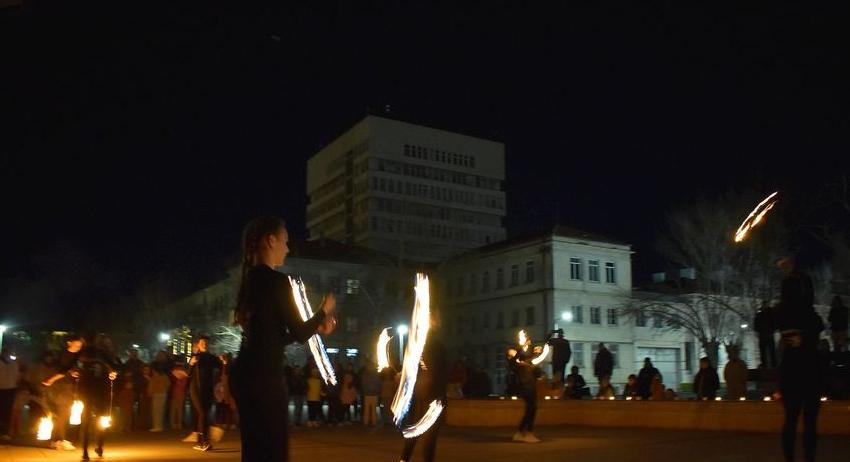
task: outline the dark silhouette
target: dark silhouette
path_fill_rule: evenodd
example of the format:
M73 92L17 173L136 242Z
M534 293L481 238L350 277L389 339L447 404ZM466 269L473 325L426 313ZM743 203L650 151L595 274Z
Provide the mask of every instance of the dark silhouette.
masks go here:
M694 378L694 390L698 400L712 400L716 398L720 383L716 369L712 366L709 357L704 357L700 359L700 367L699 371Z
M787 258L780 261L779 266L786 273L781 283L780 301L776 310L777 326L782 336L783 350L780 372L779 388L785 409L785 420L782 437L782 444L786 461L791 462L794 457L797 422L802 411L804 427L804 449L806 461L811 462L815 460L817 441L817 419L820 406L820 395L822 391L823 372L817 349L819 335L824 327L821 319L814 310L812 282L809 276L796 268L793 259Z
M444 406L448 404L447 395L447 389L449 376L446 349L441 340L435 336L434 330L437 326L436 317L432 316L432 331L426 343L419 366L416 383L414 389L412 407L406 418L410 423L418 421L424 414L433 400L440 400ZM406 438L400 461L405 462L410 461L417 443L421 441L425 462L433 462L436 454L437 439L447 411L445 408L436 423L423 434L415 438Z
M775 368L777 365L774 333L776 329L773 309L765 303L762 306L757 313L754 320L754 329L758 335L759 341L759 347L761 362L765 368Z
M604 343L600 343L594 363L594 374L600 384L604 381L609 380L613 372L614 362L613 356L607 348L606 348Z
M833 351L838 352L843 352L847 350L848 326L848 307L843 304L841 297L836 295L833 299L830 312L828 317L833 345Z
M566 367L570 360L572 355L570 344L568 340L564 338L563 329L551 332L546 342L552 347L552 357L553 379L558 379L562 384L565 381ZM552 336L557 333L557 337Z
M317 333L331 333L336 325L333 316L336 300L329 294L315 315L305 323L300 316L290 283L286 276L272 269L282 265L288 252L288 235L282 220L272 217L254 219L246 226L243 236L243 276L237 300L235 319L242 326L243 336L239 354L231 368L232 389L240 415L240 431L242 443L242 461L288 461L288 401L284 370L284 347L294 341L304 342Z
M644 399L649 399L653 393L651 389L654 376L659 376L661 382L663 382L663 378L657 368L652 365L651 358L645 357L644 366L638 373L637 383L638 395Z

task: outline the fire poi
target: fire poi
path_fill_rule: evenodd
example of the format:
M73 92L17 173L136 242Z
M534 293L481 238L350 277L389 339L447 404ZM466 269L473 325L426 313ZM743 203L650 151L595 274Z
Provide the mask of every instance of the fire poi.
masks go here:
M527 334L525 330L520 330L518 334L518 344L524 352L527 351L531 343L530 339ZM538 365L544 361L548 355L550 350L548 344L544 344L541 352L536 356L530 360L531 364Z
M771 210L772 210L778 201L778 192L774 192L758 204L742 223L739 227L734 236L734 242L742 242L747 236L752 229L762 222L766 214Z
M50 440L52 436L53 427L53 423L52 418L49 414L40 419L37 432L37 440L44 441Z
M402 364L401 378L400 385L393 400L391 407L394 417L395 424L400 427L409 410L421 360L430 327L430 287L429 278L421 273L416 273L415 302L411 322L409 338ZM434 400L430 404L428 409L418 422L410 426L402 428L404 438L413 438L426 432L438 419L444 407L440 400Z
M334 369L329 359L321 338L319 334L314 334L308 341L312 355L319 371L324 381L331 385L337 385L337 380L335 376ZM298 276L288 276L293 292L293 297L298 308L303 321L308 321L313 315L313 311L307 297L306 290L302 281Z
M389 343L392 338L388 333L390 328L385 328L381 333L378 340L376 349L377 367L377 371L380 372L389 366L389 357L387 349Z
M82 413L84 409L84 403L80 400L74 400L71 409L71 413L69 421L69 425L81 425L81 419Z

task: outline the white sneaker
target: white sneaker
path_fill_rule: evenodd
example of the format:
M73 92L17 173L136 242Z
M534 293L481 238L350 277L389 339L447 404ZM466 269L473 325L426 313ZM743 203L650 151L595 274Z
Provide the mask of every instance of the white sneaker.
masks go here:
M70 441L66 440L62 440L62 441L58 443L58 444L62 450L71 451L77 450L76 449L76 447Z
M191 432L187 437L182 440L182 442L191 443L197 443L199 434L198 432Z
M529 443L539 443L541 440L534 436L532 432L527 432L524 437L523 441Z
M513 436L513 441L520 442L526 441L525 440L525 434L522 432L516 432Z

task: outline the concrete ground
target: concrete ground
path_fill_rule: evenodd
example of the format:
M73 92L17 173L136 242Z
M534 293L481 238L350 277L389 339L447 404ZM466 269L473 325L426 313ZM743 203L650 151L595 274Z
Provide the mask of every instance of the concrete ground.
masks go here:
M689 431L669 431L622 429L599 429L583 427L540 427L536 433L543 441L538 444L515 443L510 440L513 430L509 428L450 428L445 428L439 443L437 461L496 461L515 462L576 460L584 462L609 461L613 462L685 460L689 462L754 462L782 460L778 436L758 434L700 433ZM357 426L309 430L297 429L292 432L291 461L360 462L397 461L402 443L400 436L388 430L375 432ZM193 460L238 461L240 457L238 435L230 431L211 453L201 453L191 450L191 444L179 442L184 434L171 432L158 434L144 433L110 435L106 445L106 461L154 461L163 462ZM0 443L0 462L80 461L80 451L62 452L34 447L23 443L13 444ZM846 437L821 437L818 461L847 461L850 456L850 440ZM417 452L413 460L422 460Z

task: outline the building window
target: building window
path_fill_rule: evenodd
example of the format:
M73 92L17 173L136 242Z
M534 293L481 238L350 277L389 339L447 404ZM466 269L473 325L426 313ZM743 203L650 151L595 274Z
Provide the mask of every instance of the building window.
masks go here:
M642 310L637 313L635 321L636 321L636 326L639 327L645 327L647 322L647 318L645 313Z
M590 307L590 323L593 324L601 324L601 311L600 307Z
M526 268L525 281L527 283L533 283L535 278L534 266L534 262L529 260L526 264Z
M570 280L581 280L581 260L578 258L570 258Z
M358 332L358 319L357 317L349 316L350 317L346 317L345 324L345 331L347 332L354 333Z
M534 307L526 307L525 312L526 310L526 326L533 326L535 323L535 311Z
M616 284L616 270L614 262L606 262L605 266L606 278L606 283Z
M685 371L692 371L693 363L693 346L694 346L693 342L685 342L684 346L685 352Z
M588 280L591 282L600 282L599 271L599 260L588 260Z
M573 306L571 307L572 317L572 321L570 322L577 323L583 323L583 307L581 306Z
M513 310L511 314L511 327L518 327L520 323L519 318L519 310Z
M511 268L511 286L517 286L519 283L519 266L517 265L512 265Z
M607 321L608 325L616 325L618 324L617 315L617 309L615 308L608 308L607 311Z
M663 326L663 319L661 315L656 313L653 317L653 327L656 328L662 328Z
M503 289L504 287L504 273L503 268L499 268L498 270L497 268L496 279L496 289Z
M581 368L585 367L584 356L584 343L572 343L572 365Z
M504 328L504 312L500 311L497 314L496 329L500 329Z
M482 277L482 292L486 293L490 291L490 286L489 271L484 271Z
M357 279L346 279L346 294L351 295L355 295L359 293L360 287L360 281Z

